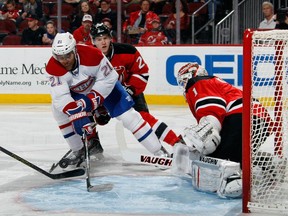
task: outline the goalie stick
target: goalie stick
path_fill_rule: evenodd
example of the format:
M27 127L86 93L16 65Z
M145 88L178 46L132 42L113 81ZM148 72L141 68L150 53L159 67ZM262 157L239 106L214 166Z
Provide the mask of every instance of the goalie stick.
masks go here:
M4 153L13 158L17 160L35 170L52 179L60 179L74 177L80 176L85 174L85 170L81 168L68 171L60 173L52 174L44 170L28 161L21 157L0 146L0 150Z
M155 156L150 154L136 152L128 149L125 137L124 128L121 122L117 122L116 127L116 136L118 144L119 145L122 157L125 161L132 163L150 165L156 166L160 168L165 168L165 169L173 167L172 166L173 158Z
M90 178L90 158L88 146L88 142L86 132L83 128L83 135L82 140L84 144L85 153L86 169L86 183L87 191L90 192L96 192L109 191L113 189L113 184L107 184L95 185L91 185Z

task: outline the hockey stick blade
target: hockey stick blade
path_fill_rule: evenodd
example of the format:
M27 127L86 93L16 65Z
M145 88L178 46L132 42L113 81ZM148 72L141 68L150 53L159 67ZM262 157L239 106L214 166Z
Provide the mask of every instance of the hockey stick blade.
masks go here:
M91 185L87 188L88 192L100 192L111 191L113 189L114 185L112 184L102 184L100 185L95 185L93 186Z
M76 169L60 173L53 174L49 173L48 174L50 175L46 175L49 177L53 179L59 179L70 178L84 175L85 174L85 170L83 168L80 168ZM42 173L45 175L47 174Z
M33 169L46 176L52 179L61 179L75 177L80 176L85 174L85 170L81 168L73 170L68 171L61 173L52 174L44 170L28 161L21 157L0 146L0 150L4 153L13 158L28 166Z

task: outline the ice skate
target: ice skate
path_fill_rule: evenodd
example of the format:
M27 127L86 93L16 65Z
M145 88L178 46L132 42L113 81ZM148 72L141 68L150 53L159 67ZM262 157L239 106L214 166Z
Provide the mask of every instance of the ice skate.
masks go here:
M98 135L98 134L97 132L95 136L94 134L94 137L90 138L88 142L88 148L90 156L95 156L97 160L100 160L104 158L103 153L104 151L100 142Z

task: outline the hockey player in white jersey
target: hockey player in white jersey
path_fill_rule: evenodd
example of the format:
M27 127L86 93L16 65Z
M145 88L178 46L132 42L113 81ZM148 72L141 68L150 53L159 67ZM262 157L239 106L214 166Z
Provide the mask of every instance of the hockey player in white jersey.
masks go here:
M118 74L107 59L100 50L92 46L76 45L76 41L69 32L57 34L52 45L52 56L48 62L46 68L51 85L52 111L60 129L72 152L67 158L69 158L69 164L78 164L83 158L84 153L83 144L81 140L83 133L83 128L89 135L89 152L96 148L96 151L103 151L95 130L92 126L91 114L93 115L103 105L107 110L112 118L122 121L124 127L131 131L135 137L147 150L156 155L162 155L161 145L158 139L147 122L143 120L140 114L133 109L133 100L118 81ZM98 116L96 115L96 122Z

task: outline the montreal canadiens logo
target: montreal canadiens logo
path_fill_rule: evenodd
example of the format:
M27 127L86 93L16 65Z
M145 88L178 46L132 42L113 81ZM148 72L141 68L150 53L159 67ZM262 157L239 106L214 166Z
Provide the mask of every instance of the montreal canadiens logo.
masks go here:
M91 88L95 81L95 79L91 77L89 77L85 80L84 80L76 85L71 87L71 90L77 93L81 93L86 91L87 89Z

